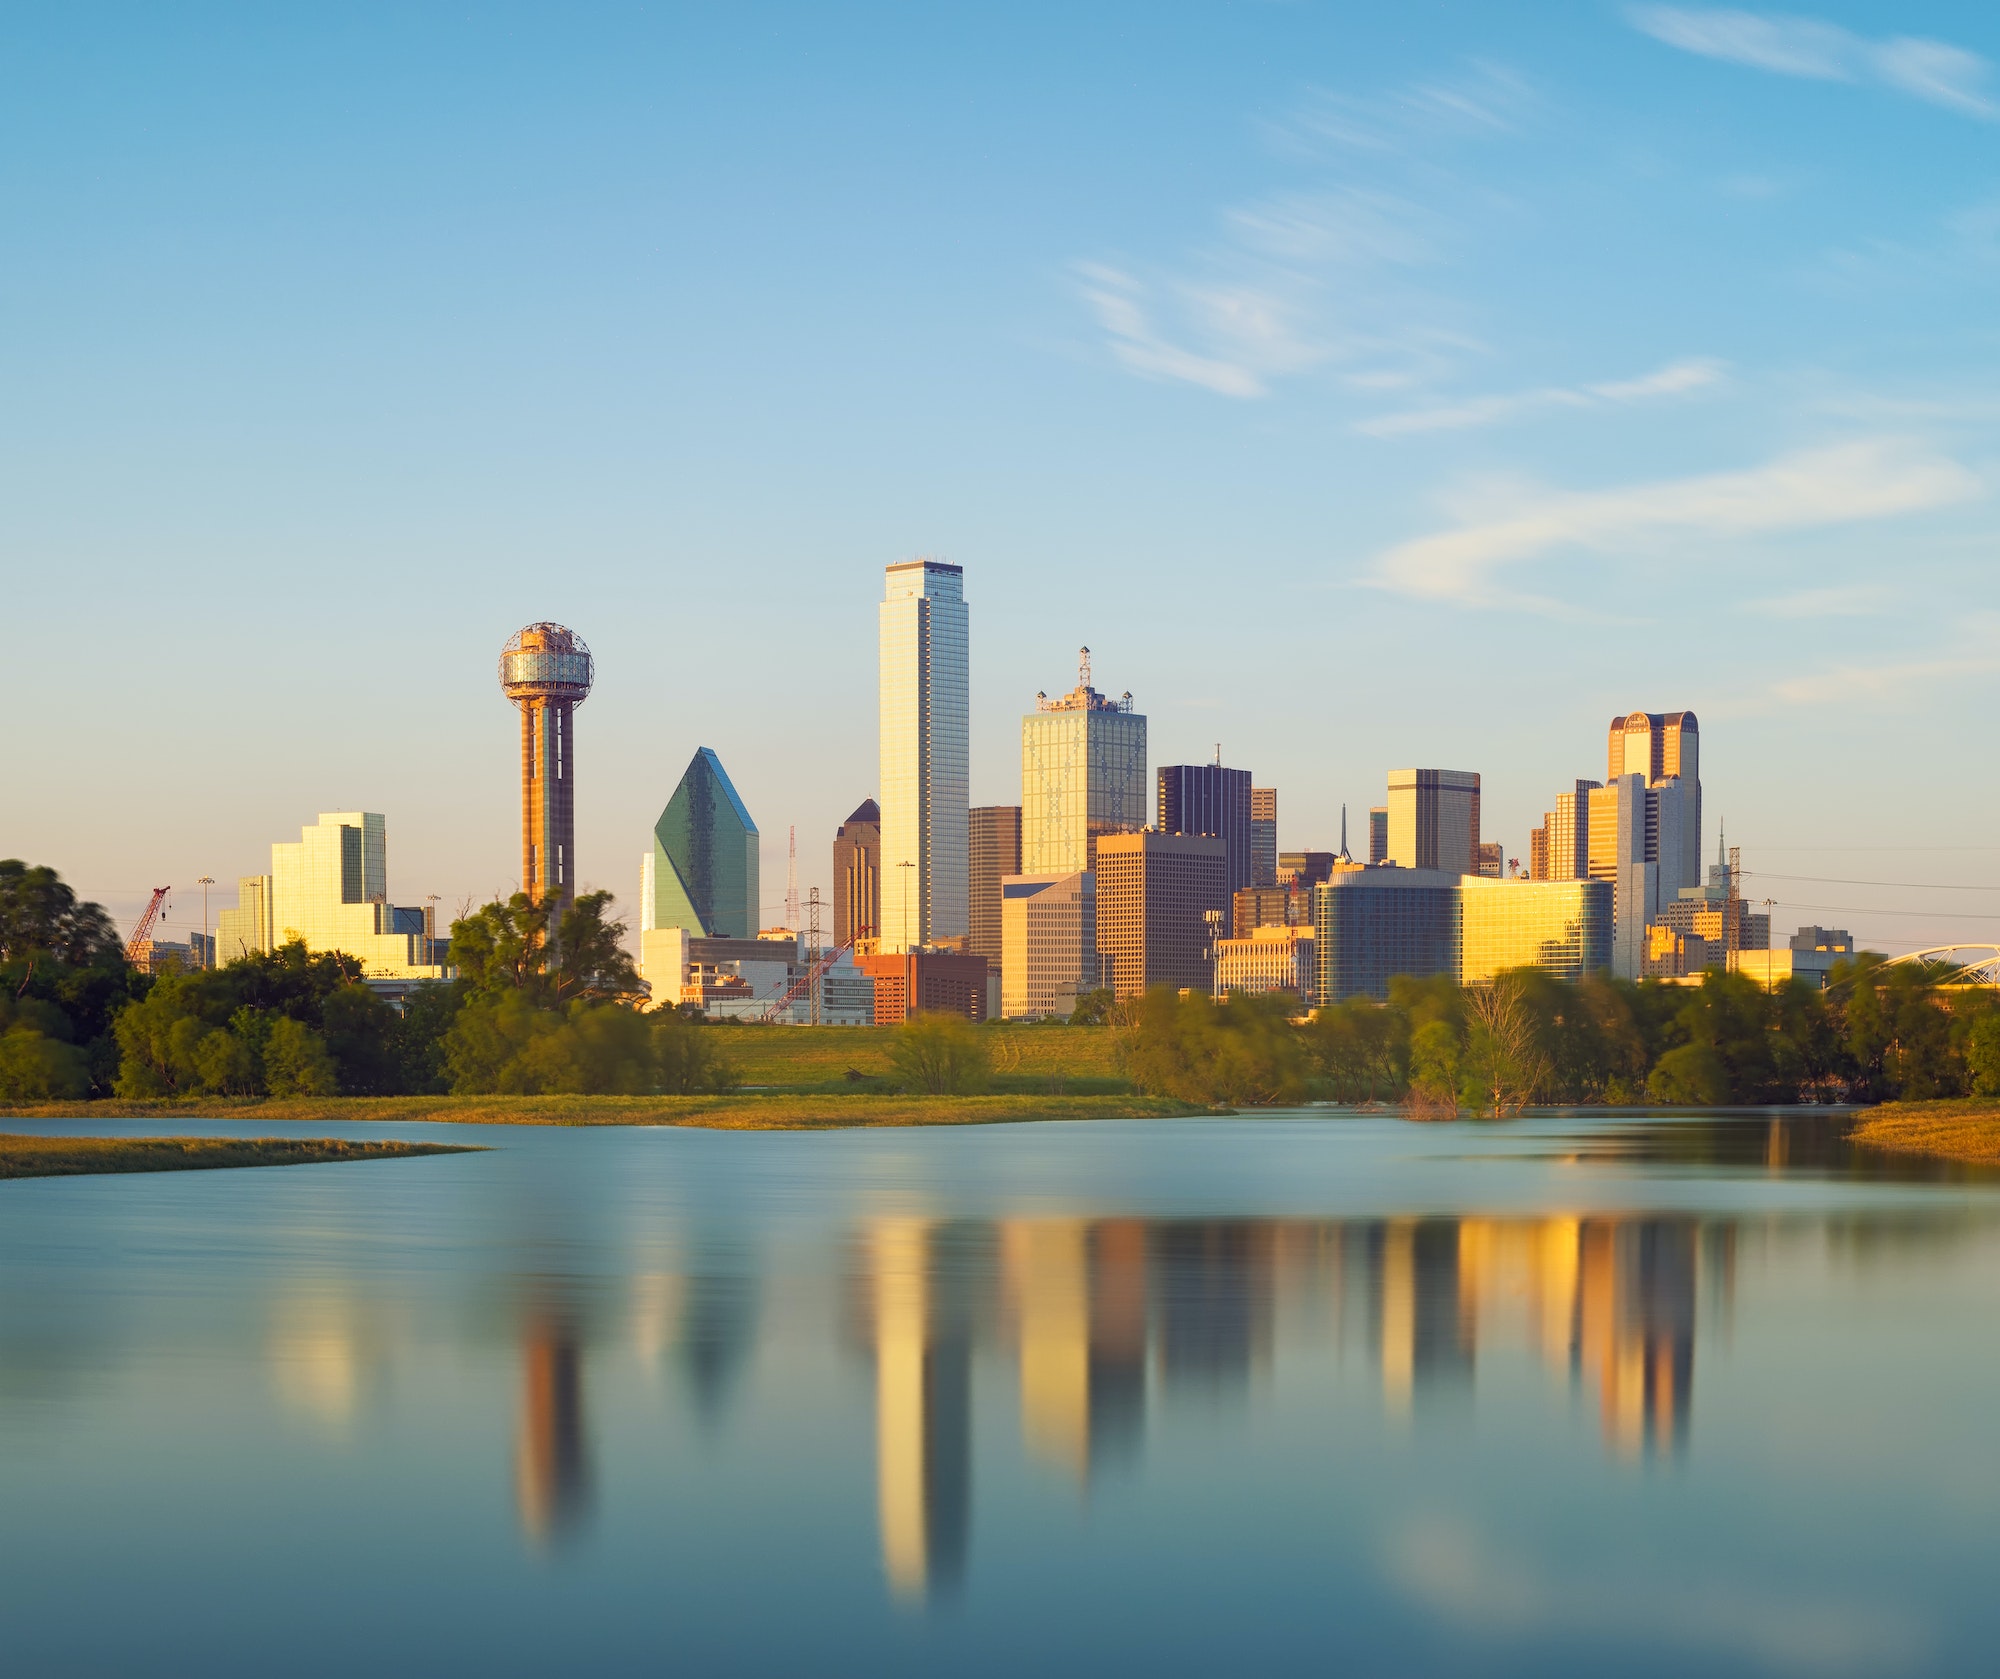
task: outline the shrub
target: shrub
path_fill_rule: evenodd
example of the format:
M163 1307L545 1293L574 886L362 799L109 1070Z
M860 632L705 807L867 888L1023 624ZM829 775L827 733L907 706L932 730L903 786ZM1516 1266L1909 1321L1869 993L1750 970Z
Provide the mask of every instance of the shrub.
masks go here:
M1721 1057L1713 1047L1703 1043L1689 1043L1667 1051L1658 1059L1647 1081L1647 1093L1652 1100L1669 1105L1719 1106L1729 1103L1731 1092L1727 1069Z
M899 1085L905 1090L932 1095L977 1093L986 1089L992 1076L989 1047L971 1023L962 1016L938 1013L920 1013L909 1016L899 1029L888 1055Z

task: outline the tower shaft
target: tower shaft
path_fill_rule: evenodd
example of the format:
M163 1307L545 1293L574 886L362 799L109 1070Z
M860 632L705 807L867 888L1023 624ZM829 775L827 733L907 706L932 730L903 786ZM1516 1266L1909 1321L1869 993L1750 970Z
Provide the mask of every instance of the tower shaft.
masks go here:
M538 696L517 699L522 725L522 888L536 904L551 903L558 919L574 896L574 791L573 720L575 701Z

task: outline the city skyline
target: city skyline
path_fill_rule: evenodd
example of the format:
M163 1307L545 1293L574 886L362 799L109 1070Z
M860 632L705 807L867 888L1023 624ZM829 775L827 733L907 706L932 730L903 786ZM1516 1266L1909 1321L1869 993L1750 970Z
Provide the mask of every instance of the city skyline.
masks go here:
M1899 80L1881 17L1848 4L1788 23L1820 56L1747 46L1704 7L1441 8L1420 35L1364 12L1301 5L1164 17L1032 8L910 32L874 10L771 29L740 16L513 31L362 9L241 29L134 10L113 30L42 12L4 26L23 93L0 118L21 173L5 299L38 329L14 347L1 528L22 620L74 629L23 646L19 674L46 724L20 734L4 851L50 864L129 927L155 884L176 884L169 937L198 925L194 880L258 873L269 837L319 809L387 812L407 890L456 908L518 885L508 715L476 675L521 622L555 618L588 636L604 670L579 741L578 884L632 897L627 855L697 744L730 762L769 839L831 832L872 781L869 571L930 552L980 578L971 660L970 803L1014 803L1015 718L1083 641L1146 703L1154 763L1207 761L1214 741L1283 795L1285 849L1335 847L1341 804L1370 808L1391 765L1460 763L1483 774L1485 830L1521 857L1553 791L1601 773L1603 720L1622 707L1692 707L1709 727L1703 847L1724 819L1753 871L1981 888L1965 894L1753 879L1787 923L1836 922L1890 951L1987 930L1999 789L1955 772L1995 679L1990 295L1996 24L1984 10L1939 4L1894 20L1945 69ZM659 627L758 646L755 680L693 685ZM799 884L833 889L817 844Z

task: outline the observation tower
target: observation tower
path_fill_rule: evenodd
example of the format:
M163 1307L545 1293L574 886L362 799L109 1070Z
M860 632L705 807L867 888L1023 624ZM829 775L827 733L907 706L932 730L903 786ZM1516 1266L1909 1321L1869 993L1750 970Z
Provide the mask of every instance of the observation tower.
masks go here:
M562 625L538 621L509 638L498 661L502 690L521 713L522 888L535 904L551 901L556 921L575 894L574 827L574 710L588 696L594 677L594 660L582 638Z

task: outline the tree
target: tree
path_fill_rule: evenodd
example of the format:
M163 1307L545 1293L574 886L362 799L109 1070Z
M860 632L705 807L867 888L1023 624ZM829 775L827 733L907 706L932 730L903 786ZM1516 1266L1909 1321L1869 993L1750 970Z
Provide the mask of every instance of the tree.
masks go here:
M1307 1050L1301 1033L1289 1024L1289 997L1234 994L1220 1002L1195 992L1183 995L1171 987L1158 987L1121 1007L1120 1054L1127 1071L1141 1091L1214 1105L1264 1105L1302 1099L1306 1092Z
M105 910L95 903L80 901L52 868L29 865L18 859L0 860L0 962L39 955L76 967L123 960L123 943Z
M284 1016L273 1022L263 1048L262 1061L266 1088L272 1096L302 1095L326 1096L338 1093L340 1087L335 1062L322 1035L295 1019Z
M910 1015L899 1028L888 1055L898 1083L904 1089L926 1094L968 1094L986 1090L991 1077L990 1049L969 1020L957 1014L918 1013Z
M1410 1117L1428 1119L1455 1118L1458 1113L1461 1089L1459 1036L1447 1019L1434 1018L1415 1028L1410 1035L1409 1081L1403 1104Z
M1517 1116L1549 1080L1551 1066L1538 1041L1537 1022L1516 975L1503 972L1489 984L1470 988L1466 995L1467 1030L1461 1064L1465 1095L1475 1111L1496 1119Z
M1965 1057L1973 1093L1982 1096L2000 1096L2000 1010L1989 1008L1974 1019L1968 1031Z
M1728 1070L1721 1056L1713 1046L1706 1043L1689 1043L1667 1051L1652 1070L1647 1082L1647 1093L1655 1101L1671 1105L1724 1106L1731 1099Z
M695 1022L676 1008L653 1012L651 1030L659 1090L673 1094L719 1093L735 1088L739 1076L722 1051L718 1033Z
M551 932L552 906L516 892L505 904L495 901L451 925L451 953L465 983L475 991L494 993L512 990L543 1007L559 1007L578 999L597 1001L636 999L647 993L623 944L627 928L609 915L612 893L600 891L577 897Z

